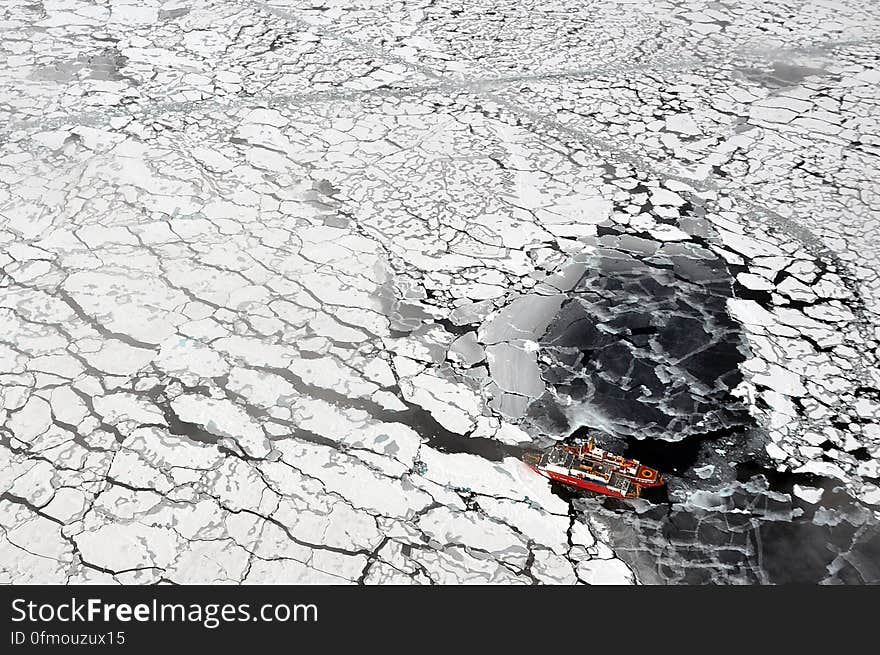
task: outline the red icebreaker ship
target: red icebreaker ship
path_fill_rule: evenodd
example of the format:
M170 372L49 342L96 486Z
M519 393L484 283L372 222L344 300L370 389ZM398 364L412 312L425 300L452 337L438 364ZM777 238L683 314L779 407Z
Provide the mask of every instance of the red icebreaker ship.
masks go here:
M595 446L592 437L589 441L577 443L573 445L557 444L545 453L527 453L522 460L534 470L545 477L567 485L619 498L638 498L643 488L660 486L664 483L658 470L643 465L638 461L621 457Z

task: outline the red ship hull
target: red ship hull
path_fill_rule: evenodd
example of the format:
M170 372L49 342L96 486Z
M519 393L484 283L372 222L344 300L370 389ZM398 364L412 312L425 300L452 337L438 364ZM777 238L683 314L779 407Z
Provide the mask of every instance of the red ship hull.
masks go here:
M528 466L541 475L557 482L582 489L618 498L625 498L628 497L601 484L555 472L543 471L532 465Z

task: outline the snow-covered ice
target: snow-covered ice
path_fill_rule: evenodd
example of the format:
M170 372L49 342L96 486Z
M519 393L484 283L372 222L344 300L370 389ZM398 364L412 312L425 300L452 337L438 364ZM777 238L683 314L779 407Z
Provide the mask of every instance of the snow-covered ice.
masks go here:
M0 9L0 545L0 583L673 583L880 582L880 78L876 57L880 15L870 3L787 0L756 2L562 0L555 3L339 0L71 0L64 2L7 1ZM668 482L661 494L626 503L556 490L520 462L521 454L587 430L602 430L605 446L661 468Z

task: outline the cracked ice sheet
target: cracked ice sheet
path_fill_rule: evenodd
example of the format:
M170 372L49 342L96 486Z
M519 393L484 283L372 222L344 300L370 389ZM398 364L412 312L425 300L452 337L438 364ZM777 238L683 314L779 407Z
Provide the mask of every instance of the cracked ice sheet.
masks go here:
M767 3L756 0L726 4L721 4L705 0L677 0L663 1L637 0L632 4L647 14L683 30L685 34L684 40L694 53L702 57L715 55L718 49L760 53L794 47L810 50L820 42L874 40L880 33L880 20L872 8L855 0L773 0Z
M439 334L424 347L392 335L380 291L391 279L387 240L366 236L347 219L335 183L307 166L319 150L341 157L307 121L294 128L289 114L256 106L239 109L233 122L219 111L153 130L154 122L130 121L123 129L70 128L68 146L50 158L42 131L30 130L18 141L18 174L9 180L8 217L5 228L9 256L2 302L7 362L3 380L9 491L5 494L8 574L16 579L218 582L383 580L387 570L415 570L419 581L577 581L577 564L592 554L570 551L568 509L514 459L507 460L524 480L491 483L472 491L492 463L477 457L447 473L422 442L431 437L430 426L410 426L409 402L436 416L437 425L464 433L478 420L482 434L502 438L499 419L483 416L477 394L437 364L451 340ZM37 551L21 545L21 534L42 527L47 548ZM346 127L355 135L381 131L378 116ZM49 556L58 566L53 578L32 560ZM29 189L45 180L59 190L35 196ZM522 492L535 483L546 510ZM500 542L467 536L491 527ZM411 473L417 457L428 469L426 476ZM467 425L445 421L450 411L466 419ZM440 271L456 272L463 263L454 259ZM425 261L409 247L398 255ZM367 156L387 157L388 145ZM47 460L57 461L63 470L46 469ZM222 156L228 167L211 166Z
M744 2L731 6L697 0L691 2L646 0L562 0L529 7L515 2L471 2L412 0L393 2L386 0L268 0L258 4L319 27L332 34L351 39L442 76L472 80L477 84L504 79L526 82L544 77L565 77L582 72L677 68L723 52L725 56L799 48L808 50L819 41L870 39L880 36L880 20L874 11L858 2L788 0L780 2Z
M293 15L334 35L361 43L437 75L466 80L505 76L521 78L608 66L626 66L645 57L660 64L674 55L668 33L674 26L639 11L629 3L565 0L530 7L510 0L501 3L485 0L463 3L454 0L397 2L366 0L347 2L340 0L303 1L269 0L258 4L269 7L286 16ZM619 38L625 30L627 39Z
M4 8L10 36L2 45L8 63L0 74L1 111L9 129L21 125L65 125L71 112L81 112L84 118L96 123L145 111L155 114L184 109L192 103L229 103L241 96L265 95L289 103L316 95L340 96L387 91L430 81L423 75L395 61L365 53L338 39L322 38L308 29L292 29L290 22L248 2L234 3L204 0L109 3L81 0L69 3L13 4Z
M876 395L862 383L865 326L846 266L827 260L810 235L718 189L670 179L658 154L624 151L523 107L524 100L468 87L456 92L439 76L475 70L484 16L464 17L464 36L435 28L456 22L454 8L442 6L432 20L436 33L446 34L439 58L347 37L350 25L319 26L303 42L301 18L257 4L163 3L154 20L150 10L126 13L129 26L114 40L160 31L173 57L187 57L209 72L207 83L170 64L90 59L100 71L120 64L137 81L135 103L115 102L105 109L76 101L46 101L65 88L64 80L14 86L34 108L45 107L46 124L24 121L13 130L1 153L3 462L0 560L6 580L35 582L628 582L702 580L694 571L708 571L713 581L772 581L774 559L753 545L754 533L730 517L744 508L779 544L806 532L840 554L821 553L809 580L867 581L876 544ZM584 262L661 248L685 260L727 262L697 280L728 289L730 315L743 326L742 384L734 391L760 425L747 449L733 438L698 456L691 470L670 470L670 502L609 514L595 502L565 502L517 462L518 446L550 437L520 419L540 394L554 394L535 348L565 297L595 278ZM545 57L579 20L547 11L532 32L513 14L493 64L511 72L557 72L595 63L595 43L581 38L570 63ZM733 478L732 466L756 457L773 463L762 471L796 475L790 493ZM608 57L631 66L641 46L626 44ZM240 71L242 82L223 87L214 71ZM247 35L241 52L230 40L227 22ZM618 282L615 265L598 271L613 287ZM79 63L59 69L92 80ZM223 20L194 31L215 11ZM341 49L352 67L334 65ZM664 545L671 523L681 533ZM176 88L185 101L166 103Z

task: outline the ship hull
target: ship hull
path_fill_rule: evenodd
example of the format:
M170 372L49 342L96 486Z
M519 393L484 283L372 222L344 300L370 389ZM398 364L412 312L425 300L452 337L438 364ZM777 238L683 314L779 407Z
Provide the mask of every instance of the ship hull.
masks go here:
M566 485L593 492L621 499L638 497L640 491L637 487L626 494L623 494L597 482L591 481L557 472L544 470L532 465L528 465L539 474L549 479Z

